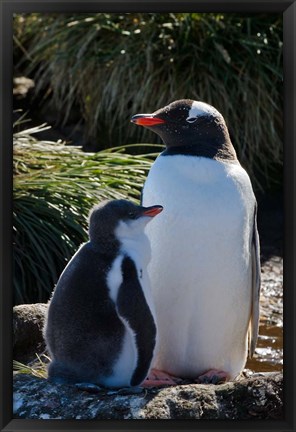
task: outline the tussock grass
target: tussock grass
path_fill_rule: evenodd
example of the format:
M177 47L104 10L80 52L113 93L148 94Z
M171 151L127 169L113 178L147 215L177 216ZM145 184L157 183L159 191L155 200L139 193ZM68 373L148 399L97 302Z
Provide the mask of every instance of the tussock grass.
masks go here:
M27 365L15 360L13 360L13 370L15 373L19 373L32 375L39 378L47 378L47 365L50 360L50 359L47 355L43 354L40 355L36 354L36 360Z
M142 128L129 124L130 115L141 112L150 112L177 99L190 98L204 101L214 105L224 116L229 127L232 139L241 161L251 175L256 188L270 186L278 179L282 165L282 108L282 19L279 15L205 14L190 13L182 14L110 14L98 13L94 14L32 14L15 16L15 51L26 65L26 71L36 82L37 94L48 96L60 122L66 122L74 108L78 109L85 124L86 139L99 149L111 147L114 143L147 142L159 143L157 136Z
M75 252L80 244L87 240L88 214L91 207L105 199L127 198L137 202L148 171L156 154L131 156L128 152L128 148L121 147L90 154L85 153L79 148L66 146L62 143L39 141L33 135L43 130L46 125L14 133L14 203L13 214L14 236L14 280L15 304L47 301L61 272L69 259ZM158 146L150 148L155 152Z

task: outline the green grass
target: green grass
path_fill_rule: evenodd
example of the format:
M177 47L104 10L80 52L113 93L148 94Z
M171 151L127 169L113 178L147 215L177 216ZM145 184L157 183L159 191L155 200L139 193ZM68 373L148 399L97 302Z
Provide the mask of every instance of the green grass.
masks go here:
M85 139L93 148L100 149L111 147L116 143L159 142L157 135L129 123L131 115L141 112L150 112L177 99L190 98L204 101L214 105L225 116L233 142L243 166L248 170L257 190L270 187L280 181L283 153L282 40L282 17L277 14L199 14L195 13L179 14L112 14L98 13L94 14L24 14L14 16L14 34L16 71L29 74L35 81L40 106L48 110L50 105L57 118L57 124L66 123L73 114L79 112L79 118L85 127Z
M88 218L89 211L93 205L105 199L125 198L138 202L142 186L156 153L134 156L128 153L129 148L115 148L91 154L84 153L77 147L66 146L61 143L38 141L33 135L42 130L45 126L19 132L14 134L14 204L13 208L14 262L14 280L15 304L47 301L61 272L80 244L87 240ZM156 151L159 147L152 147L151 151Z

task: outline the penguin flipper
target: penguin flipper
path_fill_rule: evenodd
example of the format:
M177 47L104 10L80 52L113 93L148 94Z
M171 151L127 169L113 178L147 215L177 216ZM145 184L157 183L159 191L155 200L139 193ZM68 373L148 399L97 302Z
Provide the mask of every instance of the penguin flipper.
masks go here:
M116 306L120 317L124 319L135 336L135 340L137 352L137 365L131 380L131 385L136 386L143 382L148 374L153 357L156 340L156 326L151 312L144 295L138 274L134 261L129 256L125 256L122 263L122 272L123 280L119 289Z
M249 333L249 356L251 359L254 354L258 336L259 328L259 310L260 306L259 304L261 283L260 264L260 251L259 236L257 226L257 204L256 202L254 213L252 248L251 253L252 257L251 262L252 268L252 294L251 315Z

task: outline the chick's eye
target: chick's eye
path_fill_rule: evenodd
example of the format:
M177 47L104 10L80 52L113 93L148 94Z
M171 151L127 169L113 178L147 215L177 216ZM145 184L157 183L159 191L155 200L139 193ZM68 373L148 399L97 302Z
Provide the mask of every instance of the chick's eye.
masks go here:
M130 213L128 215L130 219L135 219L136 217L136 213L132 212L128 212Z

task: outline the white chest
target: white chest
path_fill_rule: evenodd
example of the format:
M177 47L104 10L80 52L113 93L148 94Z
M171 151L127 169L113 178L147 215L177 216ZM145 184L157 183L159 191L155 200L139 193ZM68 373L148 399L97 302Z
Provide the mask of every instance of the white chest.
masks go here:
M148 206L156 202L164 206L164 210L158 217L153 224L147 226L146 231L152 246L152 262L156 259L157 252L155 248L162 243L167 249L167 254L170 254L172 245L177 245L180 251L183 248L187 250L189 255L194 250L202 250L205 257L207 248L215 247L218 255L220 244L222 254L225 247L231 248L236 247L237 243L249 241L250 233L249 227L253 213L254 197L249 177L239 165L227 164L204 158L183 156L160 156L152 167L145 184L143 196L143 205Z

